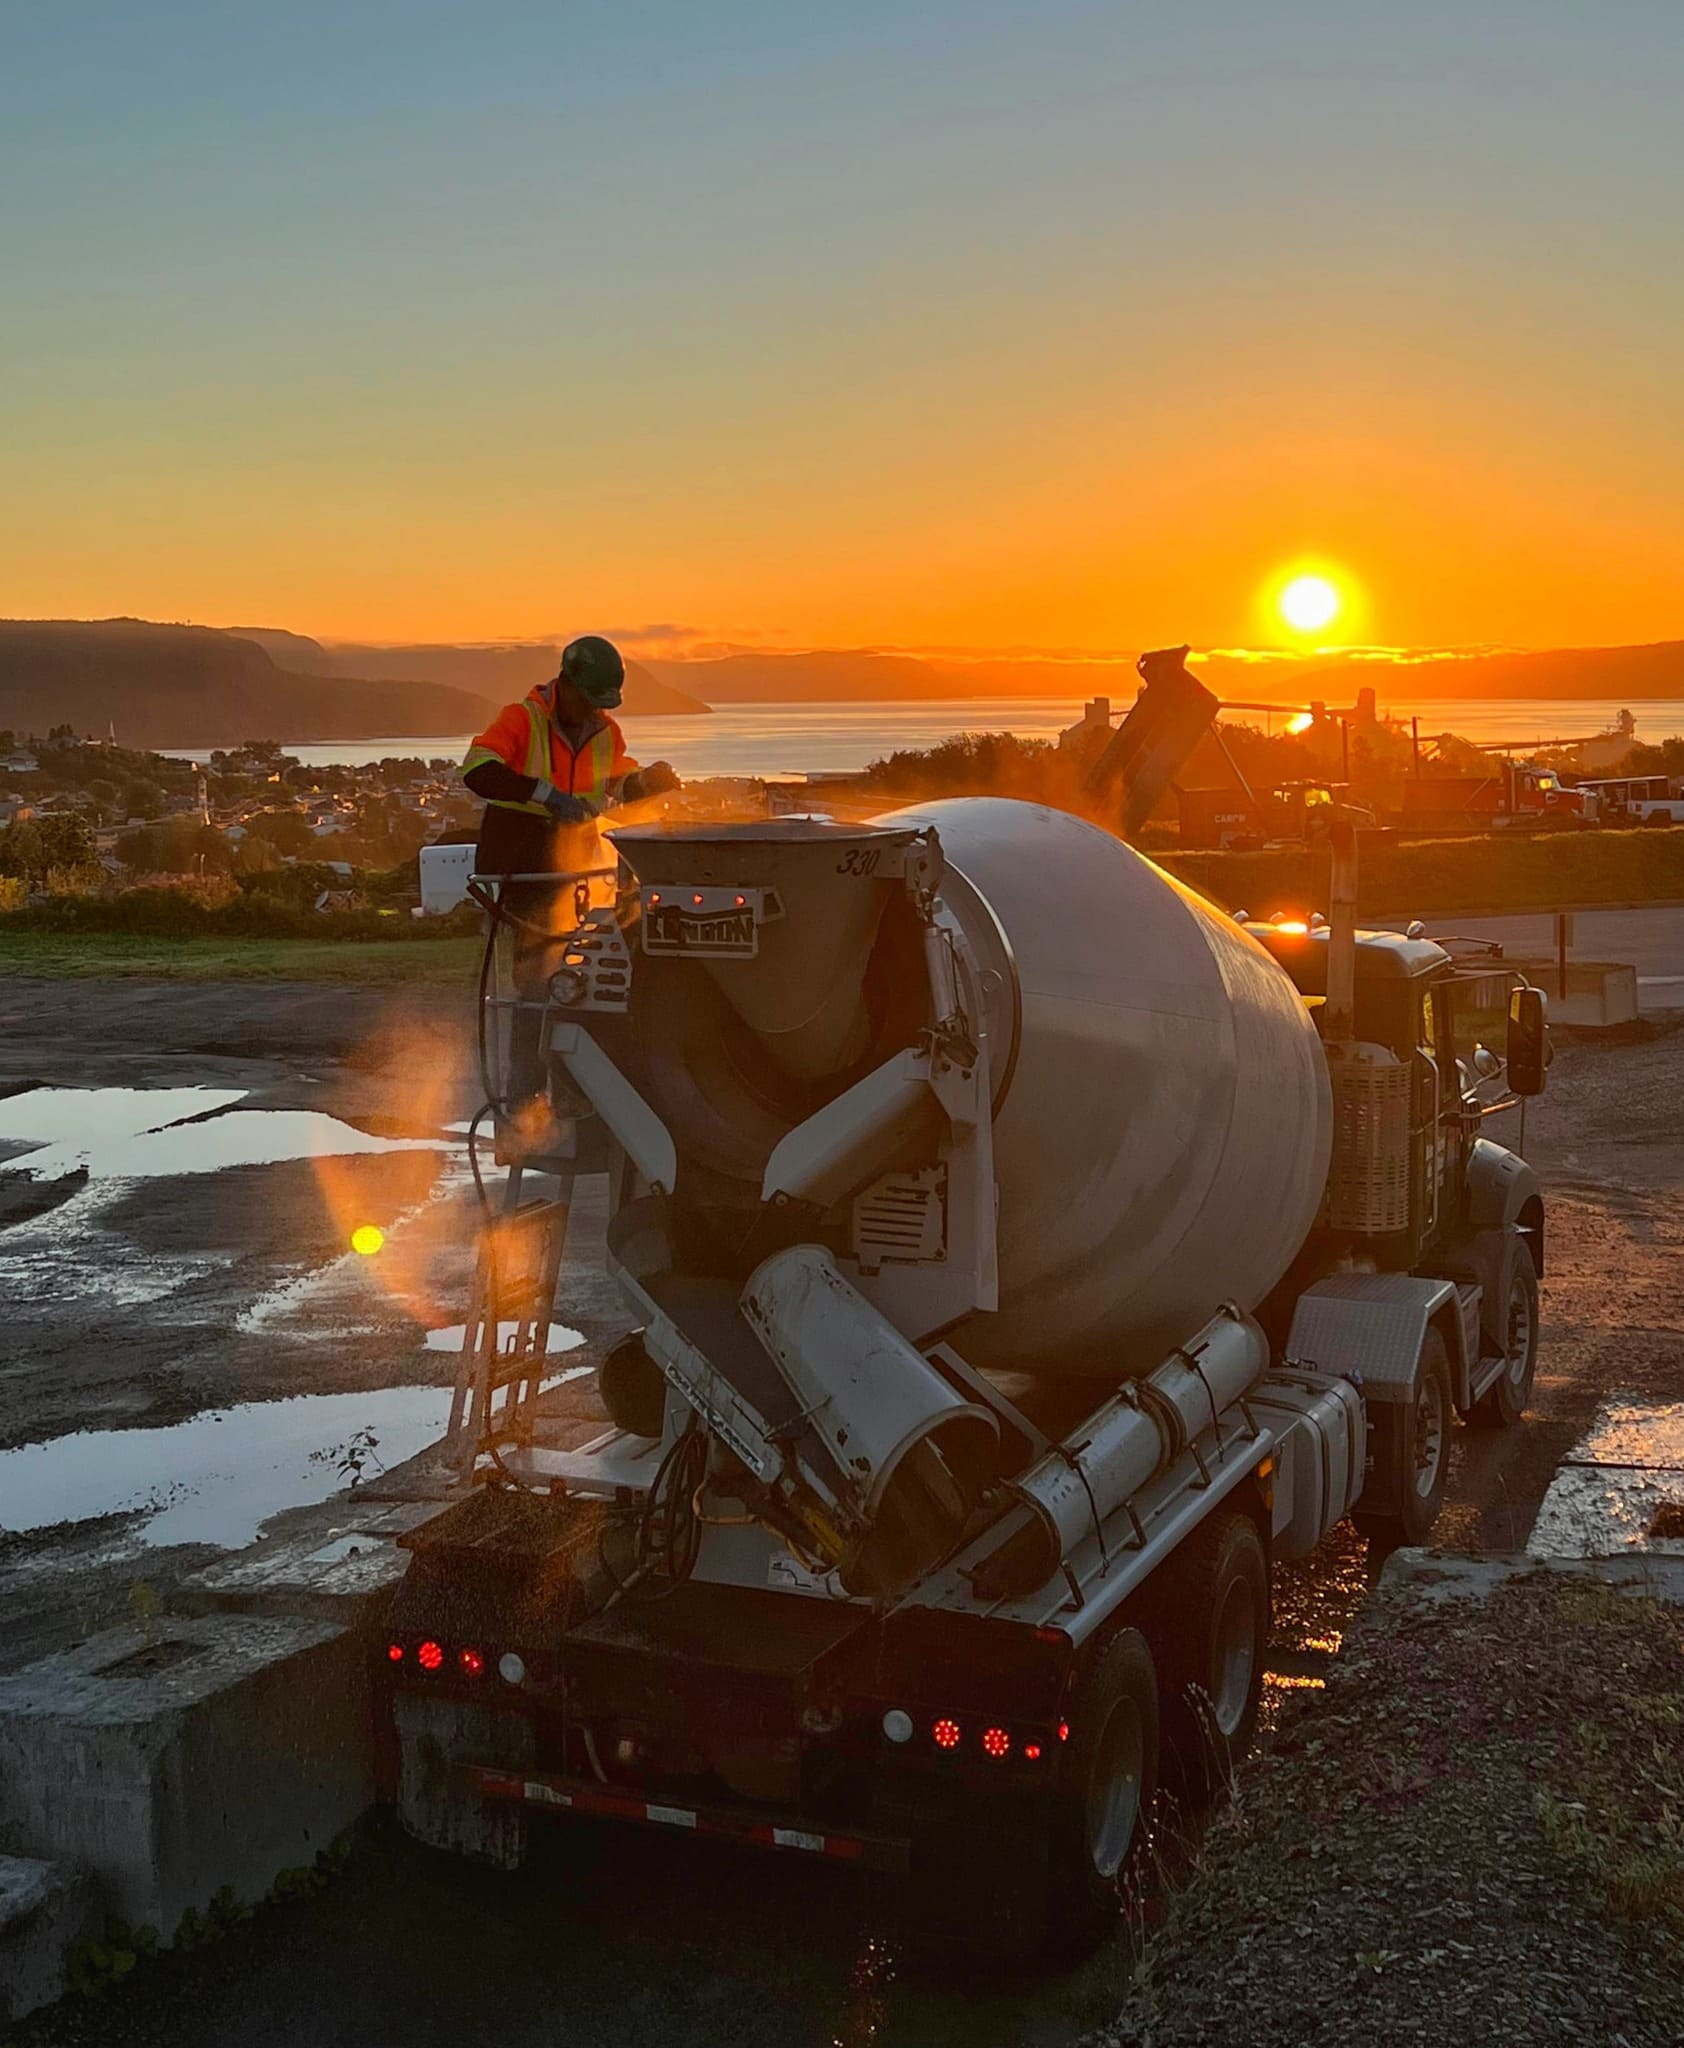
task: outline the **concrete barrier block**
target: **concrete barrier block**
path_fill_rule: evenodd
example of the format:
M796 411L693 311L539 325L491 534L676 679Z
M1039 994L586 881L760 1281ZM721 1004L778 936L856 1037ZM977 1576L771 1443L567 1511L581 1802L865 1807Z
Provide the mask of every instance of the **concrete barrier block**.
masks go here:
M256 1544L187 1577L171 1600L171 1607L185 1612L225 1611L284 1614L354 1625L375 1623L408 1566L409 1554L398 1547L397 1537L437 1510L434 1504L369 1505L352 1526L326 1534L321 1531Z
M169 1941L188 1908L202 1909L225 1887L243 1902L261 1898L284 1869L305 1866L363 1813L375 1797L367 1661L357 1637L328 1623L294 1618L215 1614L116 1629L0 1680L0 1850L49 1857L90 1871L112 1913Z
M1507 957L1504 964L1520 970L1532 984L1545 992L1551 1024L1591 1029L1609 1028L1634 1021L1640 1012L1637 968L1628 964L1569 959L1565 991L1561 989L1558 962L1554 957L1527 958Z
M62 1996L66 1988L65 1973L68 1956L76 1944L98 1932L104 1916L87 1875L56 1864L0 1855L0 2025L8 2024Z

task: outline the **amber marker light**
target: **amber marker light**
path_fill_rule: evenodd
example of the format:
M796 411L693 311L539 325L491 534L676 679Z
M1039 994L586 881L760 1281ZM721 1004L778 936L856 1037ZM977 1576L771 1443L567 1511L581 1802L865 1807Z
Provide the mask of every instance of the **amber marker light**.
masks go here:
M365 1223L356 1227L351 1233L350 1242L353 1252L370 1258L381 1251L385 1243L385 1233L377 1226Z

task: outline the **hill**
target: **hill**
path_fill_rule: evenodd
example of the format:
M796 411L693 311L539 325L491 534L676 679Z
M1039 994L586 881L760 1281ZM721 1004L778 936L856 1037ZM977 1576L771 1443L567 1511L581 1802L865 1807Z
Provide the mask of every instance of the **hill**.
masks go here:
M536 642L467 644L427 643L390 645L316 640L278 628L227 628L265 648L280 665L292 671L373 680L411 679L453 687L503 703L519 696L558 671L559 647ZM631 715L705 714L712 706L694 694L659 679L640 663L628 660L624 710Z
M1202 679L1226 697L1291 702L1320 698L1350 702L1359 688L1375 687L1381 699L1554 698L1604 699L1613 704L1684 696L1684 641L1643 646L1484 653L1447 651L1406 658L1337 655L1319 657L1208 655L1197 666ZM665 684L698 693L712 703L944 700L1009 696L1077 699L1101 694L1126 704L1138 688L1131 658L1071 659L1007 656L960 660L865 650L743 654L687 661L653 661L648 665Z
M485 678L483 691L428 677L363 676L337 668L336 653L303 636L262 628L253 633L122 619L102 621L0 621L0 728L41 733L62 722L102 737L110 726L124 745L160 749L228 746L259 737L290 744L362 740L455 740L484 726L498 707L555 669L555 651L525 647L521 661L467 668ZM635 712L705 712L709 707L662 684L630 663L626 709ZM459 651L513 655L516 649Z
M249 639L210 628L111 619L107 621L0 621L0 727L43 733L61 721L101 736L111 727L124 745L145 748L223 747L258 737L286 742L460 735L480 728L496 707L461 689L425 682L378 682L294 673L277 666L267 651Z
M1401 661L1331 655L1306 663L1260 664L1213 659L1200 673L1220 672L1222 680L1212 684L1226 694L1241 695L1240 680L1268 675L1267 696L1289 693L1348 699L1364 686L1377 687L1381 698L1476 698L1605 699L1613 703L1684 696L1684 641L1621 647L1435 654Z

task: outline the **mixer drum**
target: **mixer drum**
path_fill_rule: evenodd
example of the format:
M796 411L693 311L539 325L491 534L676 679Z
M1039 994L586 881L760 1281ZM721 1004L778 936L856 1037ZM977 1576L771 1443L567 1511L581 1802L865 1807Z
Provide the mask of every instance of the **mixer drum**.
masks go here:
M976 1365L1111 1377L1150 1372L1229 1300L1250 1311L1280 1279L1312 1227L1326 1184L1332 1133L1331 1095L1318 1034L1290 980L1241 927L1110 834L1065 814L1007 799L959 798L897 811L878 823L937 827L946 859L984 902L990 919L961 887L947 896L983 961L1008 959L1018 987L1016 1059L993 1125L998 1202L999 1307L951 1333L957 1348ZM994 1046L995 1073L1003 1072L1006 1048Z

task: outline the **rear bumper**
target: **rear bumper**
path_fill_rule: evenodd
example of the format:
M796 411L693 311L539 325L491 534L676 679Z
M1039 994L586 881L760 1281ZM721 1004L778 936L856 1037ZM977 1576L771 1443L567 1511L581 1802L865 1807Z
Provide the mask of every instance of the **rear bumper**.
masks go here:
M507 1770L467 1764L460 1769L467 1788L485 1800L682 1831L766 1849L786 1850L874 1870L904 1873L909 1866L910 1844L901 1838L853 1830L834 1830L797 1815L780 1816L726 1806L645 1799L628 1790L546 1772Z

